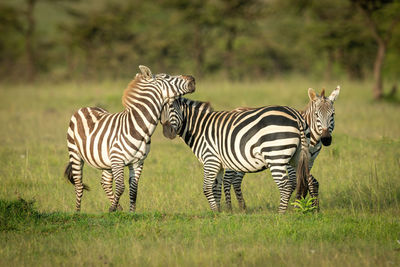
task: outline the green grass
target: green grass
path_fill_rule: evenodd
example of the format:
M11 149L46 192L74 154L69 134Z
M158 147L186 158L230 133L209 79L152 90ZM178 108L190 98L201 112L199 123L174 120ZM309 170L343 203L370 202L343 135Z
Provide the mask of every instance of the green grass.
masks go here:
M235 200L233 213L211 214L207 201L202 192L202 167L188 147L179 139L171 141L163 137L159 127L153 136L150 155L146 160L140 182L136 215L125 212L108 214L109 203L100 185L100 171L85 166L83 179L93 190L84 194L81 214L74 214L75 195L73 186L62 177L67 162L66 131L70 116L81 106L101 106L113 112L122 110L121 95L128 81L50 83L20 85L0 84L0 123L2 131L2 142L0 149L0 266L13 265L163 265L203 265L210 266L233 265L246 265L376 266L395 266L400 264L400 205L400 107L397 100L389 102L372 102L369 83L341 82L322 83L299 78L286 79L252 83L198 82L197 92L189 97L211 102L215 109L228 109L240 106L260 106L274 104L288 105L301 109L307 104L307 88L320 89L325 86L329 93L340 83L342 90L336 103L336 125L331 146L323 149L312 171L320 183L320 200L321 212L317 214L296 214L291 206L287 214L278 216L279 193L268 171L246 175L243 184L243 192L249 210L241 214ZM127 211L129 201L127 190L120 201Z
M121 213L107 214L41 213L20 200L12 202L0 201L1 212L13 223L1 223L1 257L0 264L32 264L39 265L46 261L49 265L58 264L96 265L109 263L113 265L187 265L195 263L200 265L256 265L268 262L275 265L294 265L300 261L302 265L318 266L322 264L368 265L398 263L400 245L396 243L393 233L399 233L400 227L396 218L388 214L348 214L342 211L303 215L293 214L282 216L275 213L262 214L258 213L239 214L202 212L198 213L187 212L179 213L143 212L137 214Z

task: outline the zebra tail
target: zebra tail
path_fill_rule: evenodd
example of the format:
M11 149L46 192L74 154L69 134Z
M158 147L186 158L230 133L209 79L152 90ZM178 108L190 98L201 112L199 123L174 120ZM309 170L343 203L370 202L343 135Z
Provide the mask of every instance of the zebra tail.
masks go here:
M308 188L307 180L309 175L308 163L309 161L308 152L302 149L301 152L298 164L296 174L297 172L297 188L296 186L297 194L297 198L300 198L307 192Z
M71 183L71 184L75 185L75 182L73 178L72 171L72 164L70 161L66 168L64 173L64 177L68 179ZM90 187L87 185L83 183L83 190L85 190L90 191Z
M301 150L300 155L297 166L297 186L296 184L297 197L298 199L305 195L308 189L309 166L309 149L307 141L305 136L304 129L300 123L300 127L301 145Z

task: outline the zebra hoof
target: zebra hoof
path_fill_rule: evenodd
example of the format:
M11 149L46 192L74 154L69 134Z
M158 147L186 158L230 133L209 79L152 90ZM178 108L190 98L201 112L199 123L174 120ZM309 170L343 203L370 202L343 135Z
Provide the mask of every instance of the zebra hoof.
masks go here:
M280 210L282 209L278 210L278 214L285 214L286 213L286 209L284 210Z
M109 209L110 214L112 212L114 212L118 209L114 206L111 206Z
M134 213L136 209L136 205L135 204L131 204L129 210L129 212Z
M221 208L219 207L212 209L212 212L215 213L220 213L221 212Z

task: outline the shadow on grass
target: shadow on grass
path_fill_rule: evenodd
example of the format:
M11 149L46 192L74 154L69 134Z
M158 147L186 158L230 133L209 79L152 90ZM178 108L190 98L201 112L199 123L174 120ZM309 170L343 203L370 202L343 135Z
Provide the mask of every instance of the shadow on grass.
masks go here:
M35 201L30 201L20 198L16 200L6 200L0 199L0 231L27 231L50 232L66 229L73 227L83 228L100 227L113 227L118 224L130 224L140 221L159 222L167 220L172 220L184 222L199 219L207 219L211 220L223 216L230 216L233 214L225 213L214 213L210 211L199 213L182 213L168 214L155 211L155 212L134 213L120 212L96 214L53 212L47 213L38 211L35 206Z
M209 211L190 213L192 212L167 214L156 211L152 212L136 213L119 212L95 214L79 213L51 212L47 213L38 211L34 201L30 201L20 198L16 200L6 200L0 199L0 232L16 231L19 232L29 231L40 232L52 232L74 228L79 228L83 229L96 227L111 228L118 224L131 224L137 222L152 222L175 221L180 223L184 223L196 220L200 220L213 221L214 219L229 220L235 217L239 217L244 216L249 219L255 217L271 215L273 217L278 216L276 209L270 209L264 214L260 214L260 211L265 211L265 207L259 207L249 208L245 211L223 211L219 213Z

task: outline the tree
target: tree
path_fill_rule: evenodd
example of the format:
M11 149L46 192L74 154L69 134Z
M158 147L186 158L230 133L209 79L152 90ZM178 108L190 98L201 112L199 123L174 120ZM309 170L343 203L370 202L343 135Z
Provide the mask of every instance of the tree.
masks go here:
M8 66L4 68L0 68L0 77L10 77L10 74L16 69L17 69L16 65L18 65L18 60L24 53L22 45L23 39L22 35L23 29L23 24L20 16L19 10L12 6L8 5L0 4L0 66Z
M234 74L235 64L234 60L235 54L235 42L238 37L244 35L256 26L253 22L260 18L263 7L263 2L256 0L220 0L218 7L218 26L225 37L224 67L227 71L230 79L236 78Z
M27 79L30 81L34 80L36 75L36 61L35 56L36 58L34 47L34 35L36 23L34 15L34 11L37 1L38 0L26 0L27 8L25 14L27 23L27 27L24 35L25 37L26 48L27 62L27 68L28 66L27 73Z
M377 44L377 50L373 70L374 78L373 95L374 99L381 99L383 96L383 87L382 70L389 42L391 41L392 35L395 28L400 22L400 1L384 0L350 0L364 16L367 25Z

